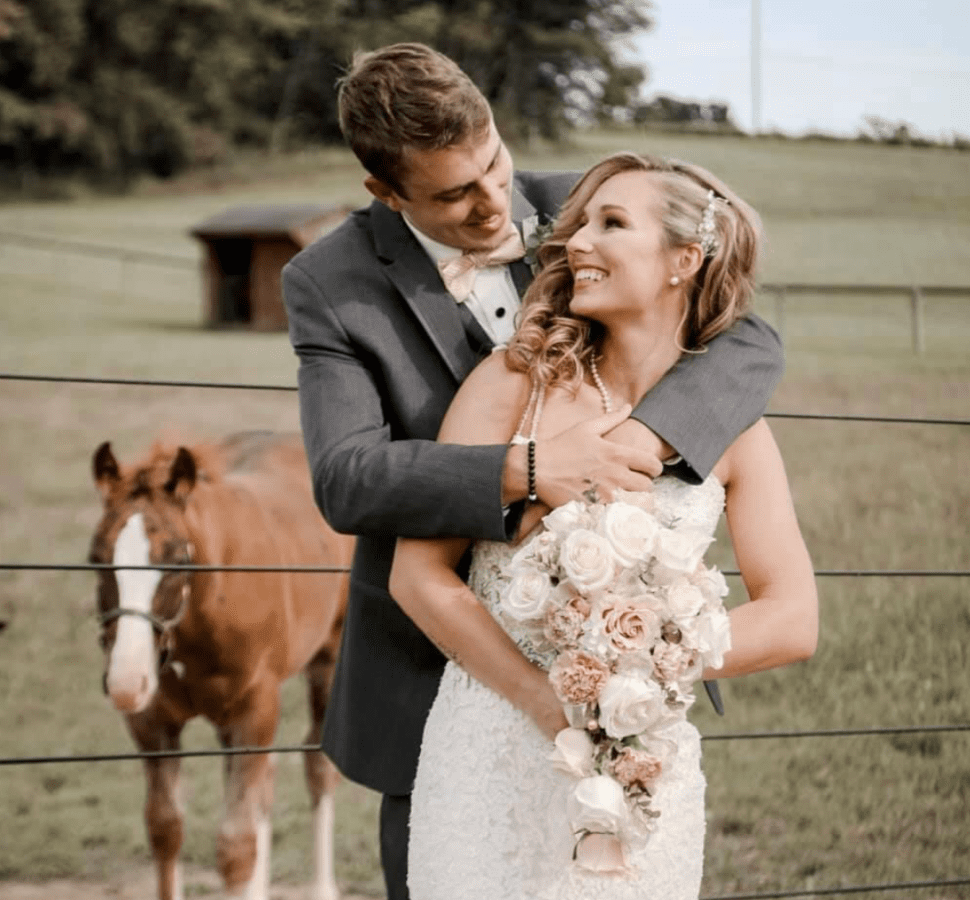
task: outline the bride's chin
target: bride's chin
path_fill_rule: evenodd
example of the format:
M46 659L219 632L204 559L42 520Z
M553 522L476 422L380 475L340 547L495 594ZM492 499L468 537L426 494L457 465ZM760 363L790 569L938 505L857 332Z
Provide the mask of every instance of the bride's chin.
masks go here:
M602 312L601 307L598 311L596 304L590 303L583 303L581 299L579 301L574 297L569 306L569 310L574 316L603 324L602 320L598 312Z

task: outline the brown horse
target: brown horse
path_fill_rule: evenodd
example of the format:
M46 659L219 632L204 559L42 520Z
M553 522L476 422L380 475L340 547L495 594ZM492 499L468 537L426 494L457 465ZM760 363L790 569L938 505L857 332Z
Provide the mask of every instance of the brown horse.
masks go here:
M336 534L325 523L313 502L305 455L299 437L264 433L233 436L214 446L167 448L156 445L146 460L127 469L119 465L106 442L93 455L94 478L105 506L92 540L90 560L113 566L99 572L98 602L106 662L104 686L141 751L177 750L185 722L200 714L212 722L224 747L267 747L273 743L280 711L280 688L283 681L302 670L308 678L311 724L306 743L318 743L345 608L347 588L346 574L210 571L193 573L127 567L190 563L201 566L348 566L354 539ZM218 865L229 897L268 900L273 764L270 754L225 756L225 811L217 841ZM178 787L179 761L171 758L146 759L147 791L145 821L156 865L160 900L182 900L178 859L183 833ZM332 852L333 799L336 771L321 752L305 755L305 770L314 812L316 871L312 900L336 899Z

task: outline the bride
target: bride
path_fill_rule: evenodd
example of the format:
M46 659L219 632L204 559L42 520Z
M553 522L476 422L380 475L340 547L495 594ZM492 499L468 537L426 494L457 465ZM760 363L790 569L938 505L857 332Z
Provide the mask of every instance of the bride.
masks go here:
M553 512L535 500L546 473L534 441L640 400L685 353L696 353L746 311L752 291L761 228L755 212L715 177L698 167L622 152L597 164L576 184L539 256L541 271L525 297L521 323L510 345L485 360L463 384L443 423L438 440L457 444L526 443L529 454L529 502L521 518L519 545L478 542L474 547L467 586L455 572L470 542L461 539L399 540L390 585L394 598L450 659L426 725L412 802L408 881L412 900L590 900L697 900L701 883L704 833L704 789L698 732L686 719L695 679L739 676L809 658L817 641L817 600L811 563L798 527L780 454L763 419L740 436L699 486L661 475L651 493L603 497L591 481L586 496ZM576 532L608 517L621 523L619 542L654 534L691 534L690 560L678 575L669 561L613 555L606 580L587 581L548 561ZM749 601L723 611L724 578L697 562L724 511ZM676 582L696 610L709 611L708 625L695 627L660 601ZM521 600L520 574L530 565L544 577L542 608ZM654 710L643 718L648 693ZM620 686L629 700L614 699Z

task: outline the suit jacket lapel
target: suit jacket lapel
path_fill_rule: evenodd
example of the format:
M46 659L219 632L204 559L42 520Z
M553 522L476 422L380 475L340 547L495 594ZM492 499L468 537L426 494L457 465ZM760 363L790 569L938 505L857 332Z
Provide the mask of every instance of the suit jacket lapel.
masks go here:
M480 359L479 350L471 345L457 304L444 287L436 268L400 216L376 199L370 209L376 252L384 264L386 273L422 325L455 378L460 384ZM535 207L514 185L511 197L511 216L520 231L522 220L536 213ZM518 293L522 296L532 279L531 269L524 259L510 264L510 271Z
M400 216L378 201L374 201L371 210L376 253L385 264L386 273L427 333L458 383L463 380L479 360L477 352L469 343L455 300L444 288L436 268Z

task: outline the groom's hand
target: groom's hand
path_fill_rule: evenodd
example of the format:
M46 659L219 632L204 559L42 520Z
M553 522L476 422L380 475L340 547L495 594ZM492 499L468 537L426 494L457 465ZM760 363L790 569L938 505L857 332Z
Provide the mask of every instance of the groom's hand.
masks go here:
M637 419L629 417L605 435L610 440L636 447L644 451L655 455L661 461L670 459L677 456L675 449L656 434L652 430Z
M617 488L632 491L650 491L653 479L663 471L661 454L665 452L663 442L641 423L628 419L632 407L626 404L620 409L577 424L551 438L536 442L536 474L537 494L546 505L555 508L567 502L588 497L593 493L600 499L610 500Z

